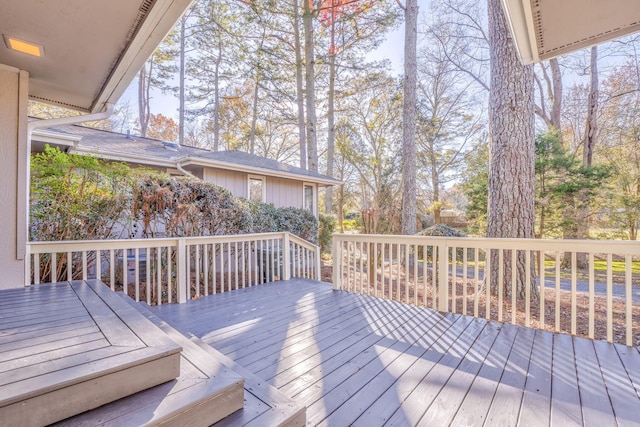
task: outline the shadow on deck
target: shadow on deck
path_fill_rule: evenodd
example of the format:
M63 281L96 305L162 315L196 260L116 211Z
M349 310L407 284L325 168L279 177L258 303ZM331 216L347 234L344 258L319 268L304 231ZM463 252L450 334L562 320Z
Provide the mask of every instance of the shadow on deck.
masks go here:
M312 425L536 425L640 425L640 356L639 349L462 316L334 290L326 283L295 279L210 296L186 303L152 307L153 313L184 333L195 335L249 372L270 383L297 403L307 407L307 424Z

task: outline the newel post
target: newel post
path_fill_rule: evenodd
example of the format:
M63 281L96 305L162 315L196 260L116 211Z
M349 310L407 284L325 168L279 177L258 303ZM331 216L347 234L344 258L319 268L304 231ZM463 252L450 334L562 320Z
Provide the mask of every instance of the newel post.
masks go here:
M291 255L290 232L284 232L283 235L283 276L282 280L291 280Z
M342 255L339 251L338 244L338 240L336 234L333 234L332 239L332 262L333 266L332 271L332 275L333 289L338 290L342 289L342 285L340 281L342 277L341 271L342 263Z
M179 238L177 244L177 272L176 276L177 282L178 299L178 303L185 303L188 298L187 257L187 253L186 240L183 238Z
M442 312L448 312L448 246L445 240L444 241L437 246L438 252L438 310Z

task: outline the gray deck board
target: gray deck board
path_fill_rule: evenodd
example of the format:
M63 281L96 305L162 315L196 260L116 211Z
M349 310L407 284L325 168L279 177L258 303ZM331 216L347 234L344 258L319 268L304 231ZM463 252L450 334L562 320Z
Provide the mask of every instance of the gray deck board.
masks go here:
M534 342L531 357L529 363L526 383L523 397L519 423L522 426L528 426L533 427L550 424L551 392L552 352L553 335L537 330Z
M571 336L559 334L554 336L553 356L552 381L551 425L579 425L583 424L582 413L576 368L576 356L573 347L573 341Z
M588 414L593 422L600 420L619 425L637 426L640 412L640 353L635 349L461 316L334 290L328 284L296 279L205 297L185 303L150 308L155 314L184 332L191 332L231 359L235 364L277 387L282 393L307 409L307 424L379 426L444 425L589 425L582 413ZM246 413L233 415L221 425L268 425L257 414L263 409L258 400L248 401Z
M121 304L110 305L104 301L116 296L104 284L97 282L92 285L83 281L34 285L28 288L0 291L0 415L0 425L34 425L51 423L175 378L179 372L180 347L149 323L136 311Z

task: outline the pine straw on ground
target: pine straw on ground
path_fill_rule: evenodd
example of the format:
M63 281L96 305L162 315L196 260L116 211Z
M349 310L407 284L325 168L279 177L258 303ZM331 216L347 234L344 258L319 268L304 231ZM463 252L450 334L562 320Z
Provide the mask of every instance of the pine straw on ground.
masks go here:
M502 314L498 311L499 296L490 295L490 319L540 329L568 334L572 334L571 316L573 304L571 292L562 290L556 295L556 289L545 288L544 303L544 325L541 324L540 301L534 299L530 303L530 315L527 323L524 300L516 300L516 309L514 315L510 297L503 297ZM619 298L611 298L612 314L610 329L606 315L608 303L606 296L593 296L593 331L590 335L590 303L588 293L577 293L575 300L575 310L576 316L575 335L600 340L608 340L610 333L612 342L626 344L626 329L627 307L626 302ZM421 276L418 278L419 288L416 294L412 285L407 287L401 282L399 286L395 280L390 291L388 277L385 280L384 290L380 284L382 276L378 275L377 290L367 285L367 280L356 276L355 287L358 292L434 308L438 308L438 299L429 283L424 287ZM474 280L468 279L465 287L461 278L458 278L456 284L455 313L472 315L486 319L486 305L487 299L486 290L480 283L477 290L478 296L476 301L475 296L476 292ZM636 346L640 345L640 305L636 304L631 306L632 330L632 344ZM326 282L332 282L332 267L330 261L322 263L321 279ZM452 307L452 294L450 293L448 306Z

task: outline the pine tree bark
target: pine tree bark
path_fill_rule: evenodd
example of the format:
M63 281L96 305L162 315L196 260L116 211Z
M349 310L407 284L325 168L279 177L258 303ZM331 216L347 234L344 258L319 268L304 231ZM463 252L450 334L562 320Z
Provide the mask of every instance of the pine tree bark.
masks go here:
M329 77L327 123L328 127L327 132L327 176L333 177L334 170L335 144L335 85L336 63L335 30L335 21L333 20L330 28L331 40L329 56ZM329 215L332 213L333 197L333 186L328 186L325 191L325 214Z
M417 76L417 23L418 9L417 0L407 0L404 11L405 21L404 69L405 73L403 87L404 96L403 101L403 143L402 166L402 234L411 235L416 234L416 216L417 212L416 203L417 194L416 185L416 143L415 139L416 125L416 98Z
M178 143L183 146L184 142L185 120L185 36L187 15L185 14L180 21L180 57L179 80L179 132Z
M299 21L299 11L298 0L293 0L293 20L294 44L296 64L296 96L298 121L300 166L303 170L307 168L306 137L304 100L303 79L303 64L302 60Z
M535 193L534 157L535 153L534 128L533 77L532 66L523 66L517 54L506 21L500 0L488 0L490 65L489 119L490 127L490 155L487 236L491 238L534 238L535 211L534 207ZM503 286L506 295L511 295L512 290L511 277L511 254L504 254L504 281L498 284L498 251L492 251L490 279L491 289L494 294L498 293L499 286ZM515 291L520 298L525 297L526 275L526 265L524 251L518 251L516 264L517 280ZM531 293L535 298L538 294L535 280L531 280ZM531 278L535 277L533 266L530 266Z
M303 25L305 41L305 83L306 89L305 93L306 101L306 130L307 152L307 165L309 170L316 172L318 171L317 137L316 132L317 122L315 104L315 69L314 46L314 36L313 19L314 15L309 1L303 1Z

